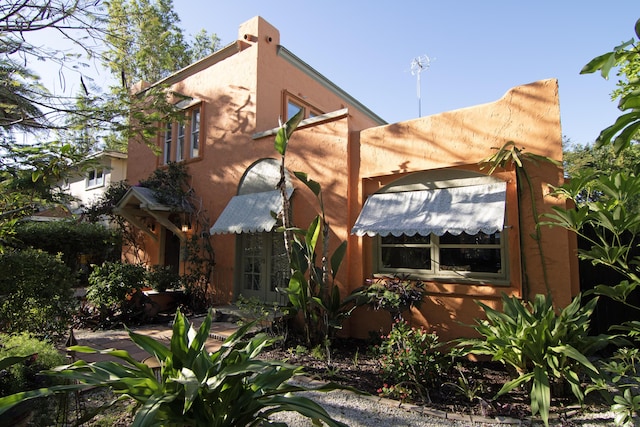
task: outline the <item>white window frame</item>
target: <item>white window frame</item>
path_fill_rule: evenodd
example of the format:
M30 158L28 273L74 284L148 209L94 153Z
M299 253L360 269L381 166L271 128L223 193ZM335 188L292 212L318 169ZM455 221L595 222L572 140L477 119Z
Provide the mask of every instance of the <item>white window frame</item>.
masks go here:
M105 183L105 170L101 168L96 168L88 171L86 179L86 189L90 189L99 187L103 187Z
M168 164L171 160L171 147L173 140L173 125L171 122L167 122L165 127L164 138L163 164Z
M176 150L176 154L175 158L177 163L184 160L185 133L185 124L181 122L177 124L177 135Z
M199 157L200 153L200 133L201 111L200 106L194 108L191 112L190 121L190 158L195 158Z

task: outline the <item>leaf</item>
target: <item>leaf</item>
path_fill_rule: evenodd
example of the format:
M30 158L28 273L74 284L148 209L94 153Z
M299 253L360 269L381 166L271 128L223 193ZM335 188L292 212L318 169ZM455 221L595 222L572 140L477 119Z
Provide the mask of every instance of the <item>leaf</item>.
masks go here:
M299 124L302 120L304 116L304 110L302 109L292 117L283 125L279 129L276 134L274 146L276 150L280 155L285 156L288 143L291 136Z
M295 173L294 171L294 176L295 176L301 181L318 197L321 191L321 185L317 182L313 180L308 179L308 174L307 174L303 172L296 171Z
M498 397L525 383L529 381L534 377L534 373L528 373L519 376L519 377L504 384L502 388L498 392L495 397Z
M535 366L533 374L533 384L531 392L531 408L532 416L539 412L545 426L548 426L549 413L551 401L549 380L547 372L541 366Z
M305 236L305 242L307 250L307 255L312 255L315 250L320 234L321 228L321 216L316 216L316 217L309 226L309 227Z
M344 240L334 252L331 258L331 263L330 261L332 278L335 280L338 271L341 264L346 253L347 246L347 242Z
M137 345L141 348L157 358L161 362L165 360L172 353L164 345L150 337L143 335L137 334L132 331L127 329L130 339Z

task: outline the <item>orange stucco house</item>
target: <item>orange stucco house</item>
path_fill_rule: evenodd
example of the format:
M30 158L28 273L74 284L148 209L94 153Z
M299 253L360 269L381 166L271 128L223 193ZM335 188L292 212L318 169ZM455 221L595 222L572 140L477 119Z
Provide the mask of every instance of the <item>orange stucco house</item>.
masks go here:
M119 205L135 225L145 229L144 257L149 264L176 264L181 270L187 268L180 261L181 243L193 233L207 233L216 256L210 287L214 304L229 304L240 295L271 301L285 301L275 289L288 283L288 268L281 234L275 232L271 211L277 211L281 201L276 185L279 180L279 156L273 145L279 122L304 109L305 118L291 138L285 163L289 172L303 171L322 186L325 210L330 227L330 252L345 240L349 246L338 277L344 296L377 275L407 274L426 283L427 295L419 310L412 311L412 322L432 328L445 340L471 333L458 322L472 323L481 313L474 299L499 307L501 293L523 297L546 292L545 275L557 305L566 305L578 291L577 262L574 237L562 229L542 229L541 245L547 271L543 272L539 246L531 236L535 229L531 196L540 214L563 202L547 196L549 185L561 185L564 176L560 167L542 163L528 165L533 187L517 181L514 169L498 170L490 176L477 165L510 140L526 152L562 161L561 132L557 80L545 80L513 88L498 101L390 125L281 45L279 31L259 16L240 25L238 41L158 82L187 97L176 106L185 110L186 123L166 123L166 131L156 141L160 156L136 139L129 142L128 182L134 185L170 161L184 162L209 223L183 229L178 219L143 189L134 186ZM291 177L289 194L294 225L306 227L319 211L314 194L304 185ZM369 331L390 327L388 315L361 308L345 324L344 334L367 338Z

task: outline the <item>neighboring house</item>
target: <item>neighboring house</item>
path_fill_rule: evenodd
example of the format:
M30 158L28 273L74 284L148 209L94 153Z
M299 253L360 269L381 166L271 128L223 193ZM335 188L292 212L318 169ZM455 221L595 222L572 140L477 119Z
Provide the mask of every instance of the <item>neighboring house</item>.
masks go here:
M557 80L545 80L514 88L496 102L389 125L281 45L279 31L258 16L240 25L238 41L158 82L189 98L175 105L186 112L186 123L166 123L166 131L155 141L161 156L139 141L130 141L128 180L133 186L118 205L121 213L146 233L144 248L148 263L180 266L182 244L193 233L209 232L217 263L211 285L219 304L231 303L240 295L278 302L277 287L286 286L289 272L281 234L274 231L275 221L270 212L278 210L282 199L275 189L280 178L279 157L273 146L277 125L303 108L306 117L290 140L286 161L288 172L301 171L322 185L324 206L330 228L330 253L345 239L349 246L338 279L344 296L374 276L400 274L425 281L427 296L420 309L413 312L412 321L436 331L444 340L472 333L458 322L469 323L482 314L474 299L499 308L501 293L523 297L546 292L538 245L531 236L535 228L528 185L517 181L514 169L500 170L489 177L477 164L510 140L526 152L563 160ZM182 228L185 216L158 202L152 192L134 185L171 160L186 164L196 194L203 201L200 207L212 221L204 229ZM579 290L574 236L562 229L542 229L542 245L547 276L556 304L566 305ZM564 202L547 196L549 185L562 185L562 169L542 162L529 171L538 213L549 212L552 206L564 206ZM291 177L289 194L294 225L306 227L319 211L315 196L307 187ZM388 325L388 315L360 309L345 325L344 333L361 338Z
M75 214L81 213L83 208L91 205L102 197L110 184L125 180L127 175L127 154L121 152L110 150L105 150L89 155L86 160L90 166L76 174L71 175L63 186L63 190L69 194L74 198L70 205L70 210Z
M110 184L125 180L127 173L127 153L110 150L104 150L87 156L86 161L90 166L73 173L58 185L58 190L71 196L71 201L65 206L59 206L43 209L39 212L32 215L29 219L33 221L50 221L66 219L82 213L83 209L91 205L102 197Z

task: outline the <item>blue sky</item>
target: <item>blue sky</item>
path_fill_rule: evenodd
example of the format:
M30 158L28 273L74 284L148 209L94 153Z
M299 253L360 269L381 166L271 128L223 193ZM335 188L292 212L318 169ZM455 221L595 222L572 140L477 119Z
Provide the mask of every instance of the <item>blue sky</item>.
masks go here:
M411 60L425 54L431 58L430 68L421 74L421 111L423 116L498 100L511 87L547 78L557 78L559 82L561 116L563 132L572 142L581 144L593 142L602 129L613 123L619 112L609 96L617 79L606 81L599 75L580 75L579 71L590 59L633 37L633 27L640 14L640 1L613 0L608 2L587 0L579 1L491 1L402 1L383 1L327 0L323 1L245 0L241 1L189 0L174 0L174 7L187 34L194 34L203 28L218 35L224 45L236 40L239 25L258 14L280 30L281 44L390 123L412 119L418 116L419 107L416 76L411 74Z

